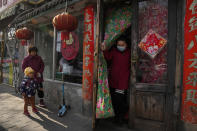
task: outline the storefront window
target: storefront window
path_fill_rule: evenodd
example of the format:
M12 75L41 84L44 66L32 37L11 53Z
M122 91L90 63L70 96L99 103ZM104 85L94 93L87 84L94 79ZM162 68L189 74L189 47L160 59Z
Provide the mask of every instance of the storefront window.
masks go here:
M61 33L59 30L57 33L57 45L56 50L57 54L56 63L56 71L55 78L58 80L62 80L62 79L67 82L82 84L82 75L83 71L82 67L83 63L83 29L84 23L83 25L84 18L82 15L77 17L78 21L78 27L74 32L70 33L69 38L70 41L66 41L66 43L62 43L61 38ZM64 44L66 45L63 45Z
M3 50L2 50L4 53L2 64L3 79L3 83L5 84L12 85L13 83L13 68L12 61L9 55L8 54L7 48L5 45Z
M36 38L35 41L35 45L36 45L38 49L38 53L42 58L44 62L45 66L45 69L43 74L44 78L51 79L52 79L53 60L53 36L54 38L53 33L53 25L49 24L51 25L47 25L41 26L37 29L35 35L36 33L35 38Z
M144 38L144 45L143 43L143 48L139 49L139 60L137 72L137 81L141 83L153 83L162 84L167 82L167 45L163 44L162 47L160 40L165 41L162 43L167 43L168 37L168 0L151 0L149 1L139 2L139 40L141 43ZM149 32L151 34L146 34Z
M13 38L13 34L15 33L15 29L13 28L11 28L7 35L8 40L4 41L2 37L3 37L3 32L0 32L0 44L1 42L0 47L1 53L2 75L1 73L2 82L5 84L11 85L11 86L13 85L14 77L14 69L19 70L19 68L18 66L14 66L18 64L18 46L16 46L15 41ZM12 63L13 62L15 63Z

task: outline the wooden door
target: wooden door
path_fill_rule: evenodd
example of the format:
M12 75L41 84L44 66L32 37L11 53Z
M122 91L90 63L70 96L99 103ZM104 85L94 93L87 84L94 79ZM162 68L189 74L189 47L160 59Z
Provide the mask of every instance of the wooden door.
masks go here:
M131 43L132 45L131 75L130 108L129 115L130 121L129 123L130 127L138 129L142 131L175 131L173 121L173 100L174 94L175 74L176 56L175 58L176 48L176 10L177 0L140 0L133 0L132 6L133 8L132 31L131 37L132 39ZM154 59L150 58L147 54L138 47L139 42L145 37L147 33L150 29L153 30L168 41L166 46L160 51Z

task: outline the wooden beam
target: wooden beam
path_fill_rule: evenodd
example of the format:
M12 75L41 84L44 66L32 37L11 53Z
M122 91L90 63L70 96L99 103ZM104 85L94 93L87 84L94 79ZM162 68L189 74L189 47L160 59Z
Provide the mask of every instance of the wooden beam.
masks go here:
M134 124L135 116L135 96L136 88L135 90L136 78L136 67L137 55L137 51L138 35L138 0L133 0L131 6L132 6L133 14L132 12L131 31L131 70L130 87L130 102L129 106L130 104L129 113L129 126L130 128L134 128L135 122Z
M65 2L62 3L57 1L58 0L55 0L48 2L40 7L37 8L33 10L33 11L23 15L24 16L22 16L18 18L17 19L15 22L15 23L20 25L24 24L32 19L32 18L36 18L42 16L46 14L50 14L51 12L59 10L65 8ZM72 6L77 3L81 1L79 0L73 0L68 3L68 7Z
M175 130L174 119L174 99L175 81L176 57L176 52L177 34L177 0L169 0L168 3L168 36L167 53L167 58L168 70L167 68L168 76L168 88L166 88L166 93L165 118L166 131L173 131Z
M180 81L181 85L179 89L180 91L180 98L179 113L179 117L181 120L180 116L181 118L181 110L182 98L183 84L182 85L183 81L183 72L184 58L184 26L185 14L186 2L185 0L181 0L181 10L180 8L181 12L181 22L182 20L180 27L181 25L180 30L181 34L180 35L181 39L180 43L181 42L180 44L183 46L180 47L181 55L181 77ZM178 41L177 44L179 44Z
M56 70L56 58L57 52L56 54L56 49L57 41L56 43L57 37L56 27L55 29L54 27L54 35L53 48L53 72L52 76L53 80L55 80Z

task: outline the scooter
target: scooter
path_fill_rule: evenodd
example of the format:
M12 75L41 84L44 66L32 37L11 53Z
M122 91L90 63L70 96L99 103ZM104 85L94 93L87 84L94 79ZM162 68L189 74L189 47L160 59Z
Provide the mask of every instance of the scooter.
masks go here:
M63 80L62 85L62 92L63 100L63 104L59 106L58 118L59 117L61 117L65 115L70 108L70 105L66 105L65 103L64 92L64 85L63 76L63 72L62 74L62 82Z

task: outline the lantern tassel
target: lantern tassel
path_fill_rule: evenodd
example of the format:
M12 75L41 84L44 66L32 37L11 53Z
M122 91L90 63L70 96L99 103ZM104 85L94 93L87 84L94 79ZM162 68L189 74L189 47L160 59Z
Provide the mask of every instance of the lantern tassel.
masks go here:
M69 34L71 33L67 32L61 32L61 39L63 46L63 48L66 48L66 40L69 40Z
M27 45L27 40L21 40L21 45L23 46Z

